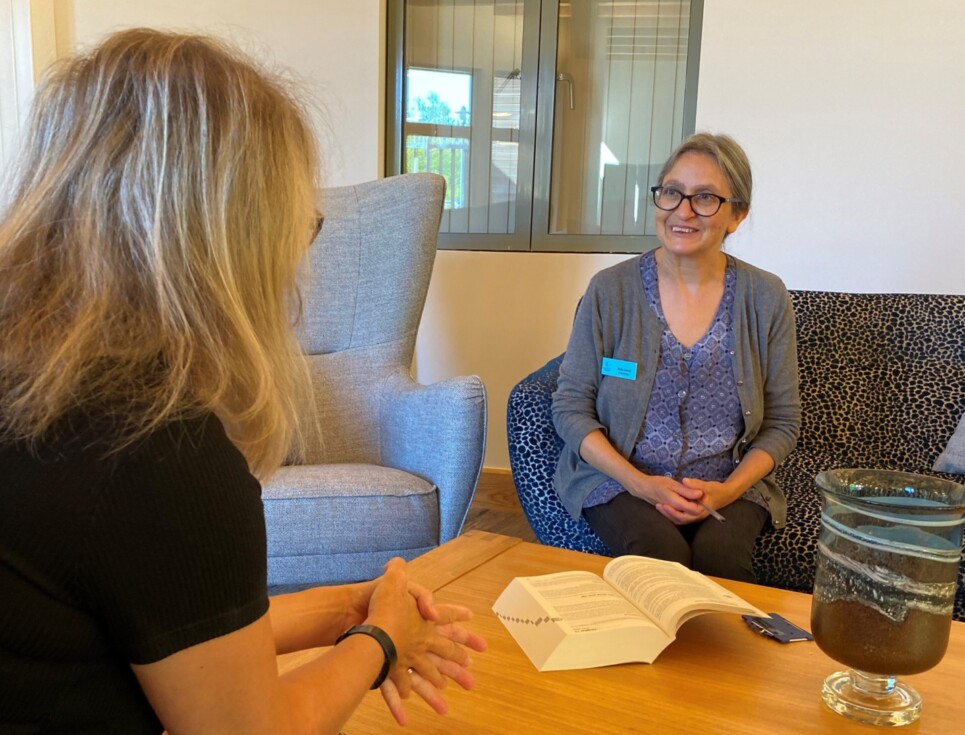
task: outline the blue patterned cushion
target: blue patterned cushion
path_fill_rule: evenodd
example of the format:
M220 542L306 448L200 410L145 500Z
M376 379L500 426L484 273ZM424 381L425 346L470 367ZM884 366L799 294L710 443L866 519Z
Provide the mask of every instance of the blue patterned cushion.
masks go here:
M522 507L538 539L543 544L603 555L613 555L582 517L576 522L563 507L553 487L553 476L564 444L553 426L551 412L552 394L556 389L562 355L553 359L515 386L508 399L507 428L511 470Z

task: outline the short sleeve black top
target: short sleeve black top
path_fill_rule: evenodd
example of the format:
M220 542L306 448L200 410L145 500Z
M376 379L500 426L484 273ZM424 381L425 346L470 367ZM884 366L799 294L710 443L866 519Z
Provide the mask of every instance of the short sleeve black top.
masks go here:
M21 445L0 444L0 733L160 733L163 728L140 688L129 665L155 662L180 650L239 629L261 617L267 610L265 525L259 485L215 416L171 422L125 451L109 455L90 427L29 451Z

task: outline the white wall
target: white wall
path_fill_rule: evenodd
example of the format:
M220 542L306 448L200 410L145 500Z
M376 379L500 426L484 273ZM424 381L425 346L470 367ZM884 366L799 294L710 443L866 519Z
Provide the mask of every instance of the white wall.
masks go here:
M965 238L956 223L965 206L965 91L961 70L965 67L965 3L948 0L923 0L911 3L900 0L814 0L795 2L706 0L697 112L698 126L731 133L745 145L754 166L756 196L751 217L731 247L736 254L779 274L790 287L816 290L965 293Z
M0 0L0 89L0 161L9 163L19 150L21 132L26 120L37 74L55 57L53 41L53 9L52 0Z
M350 184L377 177L382 169L381 129L382 125L384 60L384 0L146 0L54 0L57 17L58 47L61 53L94 43L105 34L122 27L145 26L201 32L226 37L253 54L294 73L301 93L313 107L326 161L325 178L330 185Z
M735 254L779 274L790 287L828 290L965 293L965 245L960 221L965 204L965 101L959 70L965 67L965 4L950 0L811 0L804 2L765 0L706 0L697 113L699 128L731 133L746 146L755 169L756 193L752 215L728 246ZM509 390L520 378L563 350L575 303L592 273L625 257L559 254L439 252L417 349L417 374L422 383L461 373L482 375L491 398L486 466L506 468L505 405ZM330 183L353 183L376 177L380 169L381 71L384 0L180 0L162 3L151 0L56 0L59 25L66 25L77 40L88 41L116 25L155 24L212 29L231 28L264 44L277 59L313 80L331 113L341 152L330 168Z

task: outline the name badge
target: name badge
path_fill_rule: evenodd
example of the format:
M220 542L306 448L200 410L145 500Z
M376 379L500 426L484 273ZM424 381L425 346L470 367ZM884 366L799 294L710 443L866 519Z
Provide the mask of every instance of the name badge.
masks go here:
M635 380L637 372L637 363L605 357L602 361L601 373L606 376L615 377L628 380Z

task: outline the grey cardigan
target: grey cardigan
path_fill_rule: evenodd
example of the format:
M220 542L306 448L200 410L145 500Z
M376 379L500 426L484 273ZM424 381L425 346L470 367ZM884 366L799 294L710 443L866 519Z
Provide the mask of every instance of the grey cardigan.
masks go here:
M579 458L579 448L586 435L600 428L617 450L627 459L632 452L644 420L659 359L661 338L665 326L647 305L640 273L640 258L631 258L594 275L579 306L553 398L553 424L565 443L553 482L567 512L578 519L586 496L607 477ZM794 313L788 292L778 277L733 257L737 276L733 320L735 338L734 371L745 424L744 432L733 451L737 463L751 447L766 451L778 465L795 446L800 428L800 405ZM767 501L773 525L779 528L786 524L786 499L771 473L755 486ZM601 375L601 367L604 356L637 364L635 380Z

